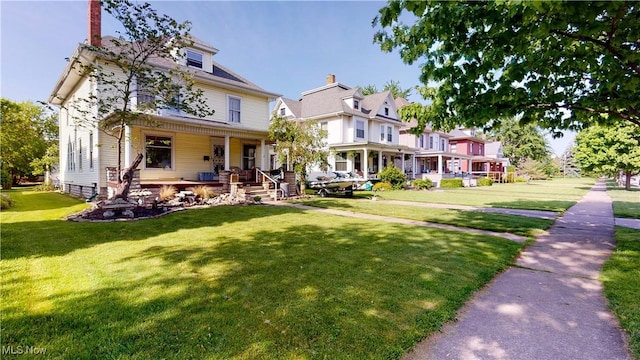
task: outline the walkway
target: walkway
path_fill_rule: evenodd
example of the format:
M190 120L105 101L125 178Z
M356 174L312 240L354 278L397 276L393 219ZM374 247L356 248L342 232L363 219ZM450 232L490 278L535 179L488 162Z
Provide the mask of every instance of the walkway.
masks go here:
M459 314L457 322L445 326L441 333L420 343L405 359L610 359L632 359L625 347L623 335L614 316L607 308L601 284L598 280L599 270L615 246L613 238L614 224L611 202L603 182L599 182L582 200L568 210L555 222L546 235L538 236L536 243L523 252L516 266L508 269L477 295Z

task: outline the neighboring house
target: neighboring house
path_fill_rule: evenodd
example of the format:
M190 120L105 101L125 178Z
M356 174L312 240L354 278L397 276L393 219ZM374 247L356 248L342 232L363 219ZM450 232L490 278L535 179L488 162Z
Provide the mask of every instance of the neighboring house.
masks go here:
M280 97L276 102L273 109L275 114L297 121L315 121L328 132L327 144L330 150L329 161L333 171L360 173L365 178L376 178L379 170L392 163L404 171L412 171L406 165L405 157L410 158L414 150L401 144L399 139L402 123L398 116L394 99L389 91L364 96L358 87L352 88L335 81L335 75L328 75L326 85L302 93L302 97L298 101Z
M487 142L485 145L485 157L492 159L489 163L489 171L494 172L505 173L506 169L510 164L509 158L504 157L502 145L500 141L494 141L492 142Z
M186 50L186 56L178 61L179 66L195 74L196 87L203 90L208 104L216 113L208 118L200 118L172 110L161 110L151 114L156 124L148 127L148 122L136 122L125 129L126 135L123 148L123 168L129 165L138 152L144 153L144 161L140 166L139 177L142 187L158 187L163 184L206 180L214 187L222 171L234 170L245 175L240 180L250 181L255 175L254 168L269 169L268 147L269 103L280 95L265 90L214 61L217 49L195 38L195 44ZM99 84L94 84L89 78L78 73L71 65L74 59L85 62L98 61L85 44L79 44L55 86L48 102L60 107L59 125L60 151L59 182L65 191L81 196L89 196L96 192L105 196L114 179L108 179L108 169L117 167L116 139L99 130L97 124L83 126L68 105L75 99L101 95L98 91ZM90 39L99 39L100 17L90 13L90 29L98 29L98 36L90 35ZM149 60L161 70L177 65L164 60ZM145 101L145 91L139 91L133 102L134 108ZM107 36L100 39L106 47L113 38Z

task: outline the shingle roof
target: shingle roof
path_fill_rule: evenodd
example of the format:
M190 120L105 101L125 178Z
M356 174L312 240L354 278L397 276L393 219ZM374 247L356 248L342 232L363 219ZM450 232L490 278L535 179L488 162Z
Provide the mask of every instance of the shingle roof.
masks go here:
M493 141L495 142L490 142L486 143L484 149L486 157L487 156L497 156L498 152L499 151L501 146L501 142L497 141Z
M289 109L294 115L297 118L301 117L301 103L300 101L286 98L281 98L283 102Z

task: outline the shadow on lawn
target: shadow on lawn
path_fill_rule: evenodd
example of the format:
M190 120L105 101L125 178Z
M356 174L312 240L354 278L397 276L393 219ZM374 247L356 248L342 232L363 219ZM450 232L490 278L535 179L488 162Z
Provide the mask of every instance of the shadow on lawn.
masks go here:
M183 229L190 229L219 226L226 223L248 221L256 217L275 216L281 214L301 211L293 208L264 206L219 206L210 208L188 210L166 215L160 218L131 222L73 222L62 220L52 220L6 223L2 223L2 259L9 259L25 257L57 256L66 254L76 250L100 244L125 240L142 240Z
M432 236L432 230L390 224L382 233L375 225L351 223L347 229L313 225L301 216L301 223L274 230L255 231L248 237L236 238L232 233L224 240L213 243L184 243L164 246L160 243L122 258L114 266L136 264L143 266L139 273L111 274L112 279L95 285L109 285L90 290L41 294L33 302L45 302L51 305L41 309L9 308L3 320L3 345L31 344L47 348L48 356L76 358L165 358L169 357L192 358L213 356L219 358L398 358L417 341L449 320L470 293L510 263L521 246L506 241L460 233L447 233L447 239ZM225 222L215 218L216 210L173 215L184 228L196 227L197 223L185 215L197 214L201 225L205 214L215 223ZM269 214L297 211L289 208L269 208ZM132 223L130 231L144 223ZM235 217L251 216L238 212ZM18 287L27 281L18 279ZM167 231L157 228L155 234ZM150 226L140 235L154 228Z
M496 208L522 209L531 210L553 211L558 212L563 212L577 203L577 201L561 200L512 200L510 201L503 201L489 202L488 206Z

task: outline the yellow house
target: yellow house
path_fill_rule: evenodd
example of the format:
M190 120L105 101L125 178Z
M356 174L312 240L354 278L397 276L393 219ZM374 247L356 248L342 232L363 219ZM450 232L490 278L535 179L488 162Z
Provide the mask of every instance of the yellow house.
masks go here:
M214 61L217 49L195 38L193 45L186 49L185 54L176 60L178 67L193 74L196 87L203 90L207 105L216 113L203 119L170 109L157 110L149 114L153 124L148 121L135 121L124 129L125 134L122 155L122 167L127 167L139 152L145 157L138 169L142 187L152 187L167 183L179 184L204 183L214 186L220 181L219 175L228 171L239 173L241 181L256 181L256 169L269 170L268 134L269 118L269 102L280 95L267 91ZM87 197L97 193L106 198L112 170L117 164L116 139L100 130L97 123L82 121L82 114L69 105L78 99L100 96L100 85L73 67L73 61L88 63L101 60L90 51L87 44L79 44L55 86L49 98L49 103L59 107L60 168L59 183L64 190L75 195ZM131 100L133 110L145 102L145 93L140 89ZM177 66L163 59L148 61L155 67L162 69ZM93 16L90 8L89 19L91 29L99 28L100 15ZM98 36L100 44L107 44L116 38ZM89 39L95 39L96 35L90 33Z

